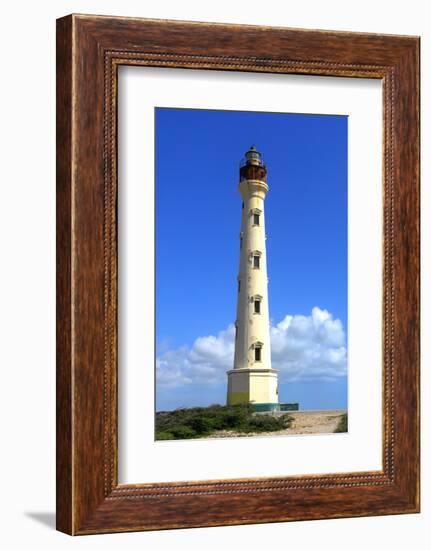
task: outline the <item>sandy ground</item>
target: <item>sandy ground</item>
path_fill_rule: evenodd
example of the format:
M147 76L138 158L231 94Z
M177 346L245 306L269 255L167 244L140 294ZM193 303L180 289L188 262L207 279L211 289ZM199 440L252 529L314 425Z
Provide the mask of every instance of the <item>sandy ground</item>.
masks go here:
M337 427L341 416L347 411L341 410L331 410L327 411L314 411L294 412L288 413L295 419L289 429L284 431L290 434L301 434L324 433L333 433Z
M221 430L207 437L212 438L240 437L261 436L294 435L303 434L316 434L333 433L337 427L341 416L347 411L341 410L328 410L326 411L300 411L287 413L294 419L290 428L273 432L265 432L244 434L232 431Z

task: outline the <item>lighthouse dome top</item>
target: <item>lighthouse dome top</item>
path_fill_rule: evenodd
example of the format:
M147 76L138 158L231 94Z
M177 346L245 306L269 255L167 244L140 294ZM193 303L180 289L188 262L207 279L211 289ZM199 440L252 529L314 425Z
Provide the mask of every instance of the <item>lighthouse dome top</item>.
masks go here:
M243 159L240 164L240 181L247 180L258 180L266 182L267 180L267 172L265 164L263 160L262 155L256 148L253 144L246 153Z
M243 166L247 164L249 165L264 166L262 155L256 148L253 144L245 154L245 156L241 164Z

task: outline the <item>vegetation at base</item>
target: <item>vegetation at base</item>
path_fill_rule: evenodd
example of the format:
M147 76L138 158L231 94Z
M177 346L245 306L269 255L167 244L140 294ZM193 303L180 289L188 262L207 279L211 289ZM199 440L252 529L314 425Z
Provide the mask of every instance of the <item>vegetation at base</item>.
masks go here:
M347 413L344 413L340 418L337 428L334 431L334 433L343 433L348 431L348 418Z
M156 414L156 440L188 439L205 437L219 430L228 430L243 433L257 433L283 430L289 427L292 419L288 414L280 416L273 416L265 414L256 415L247 404L229 406L213 405L206 407L184 408L169 412L160 412Z

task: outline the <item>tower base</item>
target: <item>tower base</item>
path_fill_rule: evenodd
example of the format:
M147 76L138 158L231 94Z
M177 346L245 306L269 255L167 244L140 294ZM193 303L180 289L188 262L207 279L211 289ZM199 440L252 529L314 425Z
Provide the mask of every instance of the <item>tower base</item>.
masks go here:
M268 412L277 412L279 413L289 411L299 411L299 403L260 403L258 404L251 404L251 408L253 412L265 413Z
M258 404L278 404L278 381L277 370L264 368L243 368L241 369L233 369L227 372L228 376L228 381L227 404L231 405L243 403Z

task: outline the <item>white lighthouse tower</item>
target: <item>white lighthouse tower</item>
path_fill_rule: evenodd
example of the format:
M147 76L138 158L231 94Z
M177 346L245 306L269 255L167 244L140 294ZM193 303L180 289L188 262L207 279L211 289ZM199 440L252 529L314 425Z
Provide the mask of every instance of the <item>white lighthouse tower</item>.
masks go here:
M271 357L269 323L268 285L266 252L266 244L264 206L264 201L269 188L267 182L267 170L260 154L253 145L247 152L240 168L240 180L238 188L243 200L240 239L240 259L239 266L234 368L228 371L228 383L227 404L249 403L259 405L261 410L271 410L278 407L278 382L277 371L271 368Z

